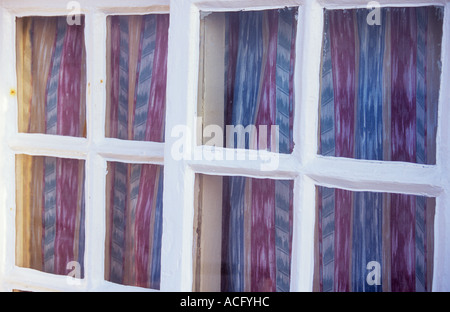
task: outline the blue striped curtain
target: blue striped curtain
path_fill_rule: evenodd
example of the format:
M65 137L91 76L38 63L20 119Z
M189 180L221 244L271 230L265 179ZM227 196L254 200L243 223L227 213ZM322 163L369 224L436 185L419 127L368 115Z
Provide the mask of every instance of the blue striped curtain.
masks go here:
M368 23L369 9L325 10L321 73L319 147L319 154L325 156L388 161L401 161L424 164L435 164L436 150L437 107L441 70L440 65L443 18L443 7L383 8L379 9L380 25ZM325 291L417 291L431 290L430 275L432 259L430 242L433 231L434 206L429 198L399 194L386 194L371 192L351 192L344 190L318 187L318 242L316 288ZM369 285L366 281L367 271L366 266L371 260L382 264L384 279L382 285Z
M294 99L293 76L295 61L295 42L297 23L297 9L288 8L277 10L239 12L226 14L226 28L225 125L243 126L256 125L279 126L279 144L278 149L280 153L291 153L293 148L293 103ZM290 283L290 261L292 226L292 199L293 185L292 181L261 179L254 179L238 176L223 178L223 199L222 291L289 291ZM248 137L244 141L235 143L233 147L258 148L258 146L251 146ZM270 134L267 146L274 150L270 143Z

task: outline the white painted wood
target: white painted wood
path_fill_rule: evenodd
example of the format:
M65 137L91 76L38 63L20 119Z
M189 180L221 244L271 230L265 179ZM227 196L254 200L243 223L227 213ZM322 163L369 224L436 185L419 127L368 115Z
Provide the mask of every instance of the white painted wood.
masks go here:
M161 291L188 291L192 289L193 256L192 252L193 248L194 186L195 174L186 164L184 160L176 160L172 154L172 145L181 140L187 150L186 155L191 158L195 141L192 134L195 133L196 120L199 43L199 30L200 18L198 9L192 6L189 0L172 1L170 9L170 25L168 55L168 69L166 123L166 141L165 149L163 225L161 269ZM172 134L172 130L180 126L187 129L191 134L180 138L176 132Z
M17 111L13 108L17 107L16 97L10 94L13 89L16 95L15 55L14 49L2 49L2 53L0 53L0 60L2 63L2 75L0 75L0 91L3 95L0 99L0 187L0 224L1 228L0 235L0 275L2 279L8 275L14 267L15 261L15 164L14 154L8 147L8 141L17 131L17 123L11 122L17 119ZM0 43L2 47L15 46L15 25L13 17L6 9L0 7ZM7 286L2 284L0 286L1 290Z
M449 243L450 235L450 165L449 157L450 153L450 124L447 117L450 116L450 108L449 106L450 100L450 70L450 2L446 2L445 8L443 26L442 51L442 68L440 94L438 112L437 146L436 157L436 164L439 174L437 178L442 185L443 191L442 195L436 198L436 204L435 228L434 243L434 269L432 290L436 291L450 291L450 268L448 264L450 259L450 247Z

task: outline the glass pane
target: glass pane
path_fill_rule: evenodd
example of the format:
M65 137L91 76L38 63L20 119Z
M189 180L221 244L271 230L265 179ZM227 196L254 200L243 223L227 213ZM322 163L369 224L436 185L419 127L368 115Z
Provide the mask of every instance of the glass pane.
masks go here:
M292 153L293 145L294 80L295 52L298 8L285 8L280 9L257 11L223 12L203 13L201 21L200 56L198 110L205 131L199 134L201 143L210 145L211 130L216 131L214 144L234 148L258 149L284 153ZM218 127L206 129L213 124Z
M392 8L335 10L325 10L321 82L319 149L321 155L375 160L400 161L425 164L436 164L436 135L438 104L441 70L441 46L443 26L443 7L431 7Z
M196 181L197 200L194 253L194 291L250 291L254 292L261 291L265 292L290 291L290 271L293 225L293 180L280 180L249 178L239 176L229 177L198 175Z
M435 198L412 195L368 192L354 192L346 190L322 187L317 187L316 220L316 244L314 286L314 291L352 291L356 292L407 291L431 291L433 272Z
M16 44L17 56L18 98L19 117L18 124L19 132L52 134L68 136L86 137L86 61L84 37L84 17L80 16L80 24L68 25L66 16L60 17L27 17L17 18L16 27L17 31Z
M158 165L142 164L130 164L118 162L108 162L108 167L106 197L106 234L105 279L115 283L156 289L160 288L161 243L162 231L163 167Z
M165 101L166 89L169 14L149 14L151 15L122 16L108 16L107 21L107 91L106 131L107 137L131 140L145 141L164 142Z
M42 156L16 155L16 265L49 273L64 275L80 278L84 277L85 217L85 196L84 191L85 165L83 160L58 158Z

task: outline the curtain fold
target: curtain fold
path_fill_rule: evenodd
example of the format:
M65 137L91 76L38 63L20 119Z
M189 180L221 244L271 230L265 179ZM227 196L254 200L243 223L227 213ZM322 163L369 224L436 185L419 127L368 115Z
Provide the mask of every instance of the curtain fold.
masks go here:
M380 8L380 25L368 25L367 17L371 10L364 9L342 10L325 10L321 74L319 151L320 155L373 160L388 160L427 164L435 164L437 103L439 93L440 51L442 36L442 7L413 7L409 8ZM315 281L316 289L323 291L422 291L431 289L429 281L430 246L427 242L431 223L429 219L434 210L429 200L419 196L348 191L318 187L318 194L318 259ZM365 265L371 261L382 263L383 281L382 285L369 285L365 279L368 272ZM435 80L430 85L430 76Z
M274 146L270 136L258 133L258 140L252 140L252 136L246 137L237 137L241 141L234 142L234 138L226 138L227 146L232 147L240 146L253 149L266 149L283 153L291 153L293 148L292 129L293 99L293 74L295 62L296 9L282 9L278 10L256 11L230 13L226 15L225 125L244 126L255 125L257 131L264 129L270 130L270 126L279 125L279 146ZM223 178L222 229L222 268L221 287L223 291L289 291L290 283L290 265L292 222L292 202L293 182L284 180L254 179L237 176Z
M166 13L140 16L111 16L108 20L108 71L110 75L107 86L107 100L108 104L106 130L107 136L125 140L130 140L160 142L164 142L165 95L167 71L167 56L169 17ZM108 218L105 267L106 267L105 278L116 283L159 289L160 277L160 256L162 229L162 204L163 168L157 165L143 164L129 164L111 161L108 165L107 205L109 213Z
M348 203L354 214L351 219L352 230L348 232L342 232L338 241L348 245L344 248L342 244L333 243L333 239L337 241L339 221L336 216L342 208L331 201L335 196L337 189L322 187L317 187L319 200L316 205L319 227L316 238L320 250L316 264L320 267L315 271L314 288L319 291L344 291L367 292L394 291L394 292L431 291L431 283L433 255L433 240L435 204L433 199L414 195L367 192L349 192L352 203ZM367 265L374 260L381 266L377 268ZM350 255L343 260L340 256L341 251Z
M379 8L381 25L368 25L367 17L371 11L367 9L339 10L324 10L324 30L321 78L319 149L320 155L373 160L398 161L426 164L434 164L436 149L437 104L438 100L441 70L440 66L443 13L442 7L429 7L392 8Z
M19 131L23 132L73 136L77 137L85 136L85 87L86 81L85 68L84 27L84 16L79 25L67 25L66 17L25 17L17 19L17 32L18 60L17 65L19 90L18 95L19 117ZM21 226L28 227L24 250L20 252L26 261L17 260L24 266L54 274L68 274L67 264L71 261L78 261L81 265L81 278L84 273L82 263L84 250L84 161L51 157L27 157L23 156L18 158L23 170L23 187L21 193L24 197L20 209L24 211L23 216L19 215Z

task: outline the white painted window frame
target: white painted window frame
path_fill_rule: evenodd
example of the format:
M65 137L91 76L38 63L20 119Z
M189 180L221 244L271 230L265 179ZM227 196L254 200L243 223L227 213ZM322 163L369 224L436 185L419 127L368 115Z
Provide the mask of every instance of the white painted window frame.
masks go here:
M104 280L105 246L105 201L107 161L120 161L130 163L164 164L164 143L129 141L105 137L106 81L106 19L108 15L125 14L169 13L169 1L164 0L146 1L102 1L79 0L81 12L85 17L85 40L87 75L86 103L87 137L81 138L41 134L18 133L17 97L10 92L17 94L16 62L15 48L16 44L15 18L25 16L64 16L73 13L72 7L67 7L70 1L7 1L1 1L0 16L0 44L11 49L3 49L0 58L4 63L0 80L0 87L6 96L0 100L1 112L0 121L1 125L0 144L1 157L0 182L1 195L0 226L0 291L20 290L43 291L152 291L152 290L112 283ZM15 261L15 154L40 155L81 159L85 161L85 192L86 196L85 215L85 277L81 279L74 279L67 276L56 275L16 266Z
M311 291L314 267L315 187L319 185L362 191L396 192L436 197L435 245L433 291L450 291L450 269L447 265L450 259L450 174L450 123L446 122L445 116L450 116L450 88L442 86L450 86L450 0L428 2L412 0L378 1L383 6L417 6L427 4L445 6L442 48L442 70L438 117L436 165L423 165L398 162L369 161L319 156L317 150L319 77L323 23L323 8L345 8L366 7L369 1L355 0L330 1L326 0L145 0L118 1L108 0L79 0L85 20L87 66L87 138L60 137L50 135L17 133L17 97L10 92L17 89L15 62L15 17L34 15L67 15L67 1L44 0L37 3L32 0L17 1L3 0L0 4L0 46L14 48L1 50L0 99L0 291L23 290L90 291L97 290L128 291L151 290L115 284L104 280L106 161L164 164L163 225L161 271L161 291L191 291L193 283L193 260L194 196L195 174L234 175L280 179L294 179L294 225L291 279L291 291ZM197 146L195 136L186 136L181 139L190 149L190 159L176 161L171 154L174 143L180 144L180 138L172 134L172 129L179 125L187 126L193 134L196 130L200 16L200 11L234 11L242 9L271 9L285 6L299 6L299 19L296 45L294 138L295 146L293 154L281 155L278 169L270 172L260 170L260 161L194 160L194 153L202 153L210 147ZM86 161L86 214L85 277L76 285L70 285L66 276L54 275L15 266L15 154L21 153L82 159ZM105 137L106 15L111 14L142 14L154 11L163 13L170 9L166 125L165 143L124 141ZM235 150L235 154L243 154L248 160L256 151Z

